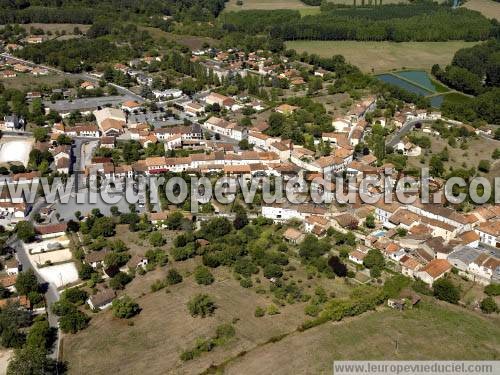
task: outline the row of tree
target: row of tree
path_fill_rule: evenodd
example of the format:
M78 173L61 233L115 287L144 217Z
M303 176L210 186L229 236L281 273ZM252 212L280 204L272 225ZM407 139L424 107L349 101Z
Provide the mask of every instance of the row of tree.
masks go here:
M380 41L385 40L401 42L406 41L484 40L498 33L498 24L487 19L479 13L464 9L453 10L448 7L427 4L407 5L399 4L397 5L388 5L367 9L352 8L301 17L299 12L290 10L262 11L257 10L225 13L220 18L220 24L224 30L245 32L250 34L266 32L272 37L287 40L359 40Z

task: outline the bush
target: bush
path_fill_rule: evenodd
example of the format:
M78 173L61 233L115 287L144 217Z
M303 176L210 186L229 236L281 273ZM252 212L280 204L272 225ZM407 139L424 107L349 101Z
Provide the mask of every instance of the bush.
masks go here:
M213 283L214 281L214 277L211 273L207 267L202 266L198 266L196 269L194 274L196 282L201 285L209 285Z
M240 286L242 286L244 288L249 288L253 286L253 283L251 279L247 279L245 278L240 280Z
M267 309L267 314L270 315L275 315L280 314L280 312L277 306L275 305L269 305Z
M457 304L460 298L460 294L458 289L450 280L446 279L440 279L433 283L433 288L434 296L439 299L450 303Z
M161 233L159 232L154 232L150 234L149 239L150 244L155 247L159 247L163 246L166 242Z
M188 303L187 306L190 313L193 317L197 316L201 316L203 318L209 315L212 315L217 307L213 299L209 295L205 294L198 294L191 299Z
M500 284L489 284L491 285L487 285L484 289L485 294L486 294L489 296L496 296L500 295Z
M250 259L246 258L239 258L234 264L234 271L246 277L250 277L253 273L254 274L258 273L259 269Z
M227 339L235 336L235 328L230 324L221 324L223 325L219 325L216 329L216 339Z
M177 270L174 269L170 269L167 274L166 279L166 281L168 285L172 285L176 284L181 283L183 279L181 275L179 274Z
M307 305L304 310L305 314L310 316L315 317L318 315L321 310L320 306L319 306L316 304L309 304L311 305Z
M123 297L114 300L112 304L112 308L114 316L118 318L124 319L128 319L136 315L140 312L140 308L138 304L128 296L124 295Z
M265 315L265 311L262 307L258 306L259 307L256 307L254 315L256 316L254 317L263 317Z
M495 313L499 311L498 307L495 301L492 297L486 297L481 301L480 306L481 310L485 313L488 314Z

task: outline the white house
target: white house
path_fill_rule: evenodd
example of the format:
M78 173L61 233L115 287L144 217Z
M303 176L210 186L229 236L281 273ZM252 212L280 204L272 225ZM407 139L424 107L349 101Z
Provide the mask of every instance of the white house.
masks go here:
M481 242L494 247L500 247L500 221L489 221L478 224L480 225L474 229L479 235Z
M87 299L87 303L92 310L98 309L102 310L107 308L111 306L112 302L115 298L116 294L113 290L108 288L103 290L92 296Z

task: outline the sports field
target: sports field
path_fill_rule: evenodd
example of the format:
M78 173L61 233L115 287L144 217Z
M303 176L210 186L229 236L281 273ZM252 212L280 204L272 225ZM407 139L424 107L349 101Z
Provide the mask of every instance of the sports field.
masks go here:
M500 3L490 0L468 0L464 5L464 7L473 10L478 11L488 18L494 18L500 21Z
M443 66L450 63L455 52L459 49L472 46L475 42L454 41L444 42L407 42L403 43L385 42L332 41L291 41L286 43L286 47L293 49L300 53L305 51L325 57L339 54L344 56L349 62L359 67L365 72L373 72L377 73L405 68L430 70L433 64L439 64Z

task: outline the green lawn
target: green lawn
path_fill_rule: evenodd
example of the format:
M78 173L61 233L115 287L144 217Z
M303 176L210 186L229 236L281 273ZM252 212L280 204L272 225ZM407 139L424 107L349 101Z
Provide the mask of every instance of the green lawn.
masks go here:
M444 66L450 63L455 53L458 49L473 46L475 42L456 41L442 42L407 42L403 43L385 42L332 41L290 41L286 43L286 47L293 49L300 53L305 51L317 54L323 57L328 57L339 54L344 56L346 60L359 67L365 72L372 72L377 73L404 69L421 69L429 71L433 64L439 64Z
M446 95L445 96L445 102L448 102L458 104L465 103L469 101L471 99L467 96L459 93L450 93Z

